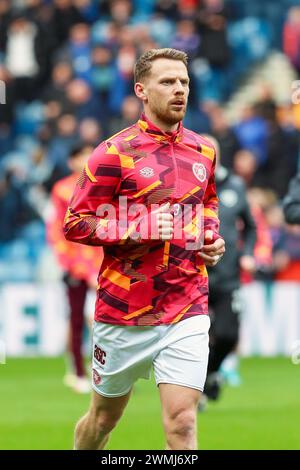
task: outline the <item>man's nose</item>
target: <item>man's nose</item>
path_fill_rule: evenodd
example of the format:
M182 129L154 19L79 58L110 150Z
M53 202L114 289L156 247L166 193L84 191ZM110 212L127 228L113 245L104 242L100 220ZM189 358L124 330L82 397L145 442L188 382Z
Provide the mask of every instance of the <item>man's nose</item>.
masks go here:
M177 82L176 80L175 92L178 93L184 94L184 87L180 81L179 79Z

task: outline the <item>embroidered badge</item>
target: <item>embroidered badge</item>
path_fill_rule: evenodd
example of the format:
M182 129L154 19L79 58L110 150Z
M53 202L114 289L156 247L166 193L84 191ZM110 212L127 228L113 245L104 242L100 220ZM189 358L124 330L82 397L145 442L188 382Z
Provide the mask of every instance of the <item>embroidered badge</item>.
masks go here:
M200 182L204 182L206 178L206 169L204 165L205 164L199 163L194 163L193 166L193 172L195 176Z

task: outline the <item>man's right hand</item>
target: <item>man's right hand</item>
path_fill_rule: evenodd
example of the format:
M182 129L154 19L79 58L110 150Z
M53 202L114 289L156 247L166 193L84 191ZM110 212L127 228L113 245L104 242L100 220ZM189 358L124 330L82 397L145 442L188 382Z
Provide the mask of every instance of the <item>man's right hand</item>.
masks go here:
M165 241L173 239L174 223L173 216L170 212L170 203L168 202L160 207L157 211L155 215L156 217L156 222L158 230L158 236L160 240L164 240Z

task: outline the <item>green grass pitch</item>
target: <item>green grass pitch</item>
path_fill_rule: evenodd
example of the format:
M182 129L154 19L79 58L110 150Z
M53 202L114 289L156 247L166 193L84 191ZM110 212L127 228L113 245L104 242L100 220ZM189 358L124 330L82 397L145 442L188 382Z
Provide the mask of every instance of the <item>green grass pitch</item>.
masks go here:
M219 402L210 404L205 412L198 415L199 447L203 449L300 449L300 366L293 365L288 358L253 358L241 360L242 385L237 388L226 387ZM87 410L89 397L75 394L63 385L64 363L63 358L51 359L8 359L6 365L0 365L0 449L72 449L73 429L77 419ZM109 449L129 450L134 449L157 450L165 448L160 415L160 405L157 391L153 381L140 380L135 388L126 412L110 440Z

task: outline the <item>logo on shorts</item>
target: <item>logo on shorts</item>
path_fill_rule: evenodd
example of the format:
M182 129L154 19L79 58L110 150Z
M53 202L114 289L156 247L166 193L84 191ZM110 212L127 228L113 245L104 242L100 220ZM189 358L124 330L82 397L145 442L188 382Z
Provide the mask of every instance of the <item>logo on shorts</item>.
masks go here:
M100 348L96 343L94 346L94 359L99 363L102 365L104 365L106 361L105 359L106 357L106 352Z
M206 178L206 169L203 163L194 163L192 168L195 176L200 182L204 182Z
M150 178L150 177L154 176L154 170L152 168L148 167L145 167L143 168L139 171L140 175L146 178Z
M101 377L98 372L94 369L93 370L93 381L95 385L99 385L101 381Z

